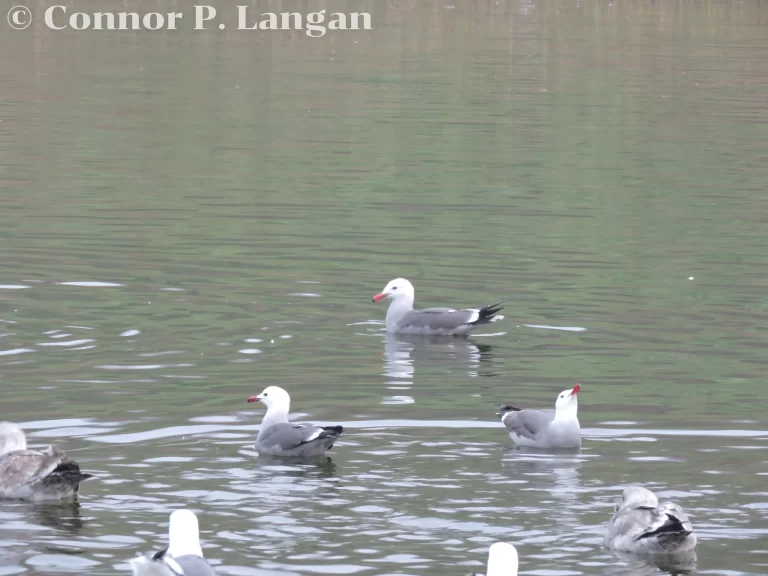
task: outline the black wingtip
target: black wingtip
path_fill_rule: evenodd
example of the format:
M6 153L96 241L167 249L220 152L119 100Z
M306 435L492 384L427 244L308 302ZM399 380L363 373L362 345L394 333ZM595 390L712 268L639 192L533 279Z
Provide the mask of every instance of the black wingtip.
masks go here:
M644 533L637 537L636 541L657 536L661 536L666 534L671 535L678 535L684 538L691 534L691 530L688 530L683 523L676 517L668 514L668 520L661 526L653 531Z
M154 561L158 561L163 559L168 550L168 547L165 548L157 552L152 556L152 560Z
M332 437L337 438L342 435L343 431L343 426L339 425L334 426L327 426L323 427L323 432L320 437L325 438Z
M489 323L493 321L496 314L504 308L501 305L509 299L503 299L501 301L481 307L479 310L478 319L474 322L470 323L474 325Z
M502 405L500 408L499 412L496 413L497 417L502 418L508 413L510 412L517 411L521 411L521 409L515 407L510 405Z

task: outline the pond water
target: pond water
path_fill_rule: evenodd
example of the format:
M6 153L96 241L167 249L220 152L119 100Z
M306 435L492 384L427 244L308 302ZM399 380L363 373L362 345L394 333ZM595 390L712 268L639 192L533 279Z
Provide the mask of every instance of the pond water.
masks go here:
M169 511L185 506L199 513L204 553L222 575L356 574L461 575L483 568L489 544L500 539L517 545L524 575L659 574L659 569L615 556L601 547L603 530L623 485L640 482L685 506L699 535L698 573L754 576L768 572L768 421L765 416L768 321L766 250L768 243L768 8L759 2L403 2L260 2L265 10L368 9L375 29L309 38L301 32L190 31L148 33L4 31L0 38L0 245L0 418L21 422L35 447L55 443L92 473L75 505L0 502L0 574L126 574L131 556L164 545ZM390 338L384 332L385 303L370 302L389 280L402 275L415 283L418 306L471 306L508 298L503 319L464 341ZM264 410L245 401L269 384L288 389L297 418L346 426L327 463L270 462L256 457L252 445ZM581 382L580 413L584 443L577 455L516 451L494 413L501 403L551 408L559 391ZM121 8L124 3L82 1L78 9ZM174 2L155 1L141 7L172 10Z

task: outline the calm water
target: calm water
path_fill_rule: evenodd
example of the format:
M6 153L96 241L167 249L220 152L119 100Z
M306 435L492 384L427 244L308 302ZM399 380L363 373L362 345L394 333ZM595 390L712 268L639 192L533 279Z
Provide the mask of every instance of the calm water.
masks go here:
M127 574L127 558L163 544L170 510L184 506L198 511L205 553L223 575L353 574L462 575L483 565L489 543L502 539L518 545L523 573L540 576L658 574L658 569L616 558L601 548L602 532L622 485L637 481L680 501L700 534L698 573L739 575L768 573L768 422L765 411L768 328L768 195L768 7L756 2L405 2L259 2L264 10L369 9L375 30L310 38L299 32L53 33L40 27L0 34L0 418L23 422L34 445L58 444L99 477L83 485L79 506L0 503L0 574ZM467 341L396 340L383 335L384 306L369 299L397 275L413 280L421 304L476 305L510 296L504 320ZM271 383L288 388L298 417L348 427L327 465L260 462L251 449L262 411L245 400ZM500 402L548 408L559 391L580 381L584 448L577 456L515 452L494 414ZM125 9L121 3L81 1L72 7ZM173 10L172 2L143 2L141 9Z

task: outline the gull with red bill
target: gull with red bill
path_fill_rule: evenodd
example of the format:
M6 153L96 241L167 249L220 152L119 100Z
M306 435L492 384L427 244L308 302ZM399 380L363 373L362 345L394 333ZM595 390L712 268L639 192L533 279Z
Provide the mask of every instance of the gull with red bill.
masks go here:
M411 283L403 278L398 278L389 282L381 293L377 294L373 297L373 303L389 297L392 301L386 313L386 328L389 333L445 336L466 335L479 325L490 323L502 319L502 315L497 315L504 300L496 303L476 308L461 309L443 308L430 308L419 310L413 310L415 292Z
M331 449L343 431L343 426L318 426L310 424L295 424L289 422L288 417L290 406L290 395L283 389L276 386L269 386L259 395L248 398L248 403L261 402L268 408L262 421L257 438L255 448L259 454L272 456L311 457L321 456Z
M578 407L578 395L581 390L580 384L576 384L572 389L565 390L558 395L554 410L536 410L522 409L507 405L502 406L497 415L505 426L510 437L517 446L550 449L578 449L581 445L581 439L580 426L577 415Z

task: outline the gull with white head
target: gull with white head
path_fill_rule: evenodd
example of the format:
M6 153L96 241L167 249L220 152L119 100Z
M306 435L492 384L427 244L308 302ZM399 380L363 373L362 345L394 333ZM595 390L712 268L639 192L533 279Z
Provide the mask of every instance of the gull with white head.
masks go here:
M283 389L276 386L269 386L258 395L249 398L247 402L261 402L266 406L267 410L263 418L256 441L256 449L259 454L273 456L308 457L322 456L331 449L344 430L342 426L318 426L310 424L300 424L290 423L288 419L290 408L290 395Z
M521 409L508 405L503 405L497 415L505 426L510 437L517 446L550 449L578 449L581 445L581 439L580 426L577 415L578 407L578 395L581 390L580 384L576 384L572 389L562 391L558 396L554 410L535 410Z
M418 310L413 309L415 293L413 286L407 279L398 278L389 282L381 293L377 294L373 297L373 303L389 297L391 302L386 315L386 329L390 333L438 336L447 336L466 335L479 325L490 323L504 318L496 314L502 309L501 305L504 301L476 308L461 309L443 308L430 308Z
M133 576L215 576L215 573L203 556L199 540L199 528L197 516L191 511L183 509L174 511L170 516L169 533L169 543L168 547L152 555L141 556L131 559L130 563L133 571Z
M42 451L28 450L25 435L21 427L12 422L0 422L0 498L37 501L73 498L78 494L80 482L93 476L81 472L78 463L70 459L62 452L51 446Z

